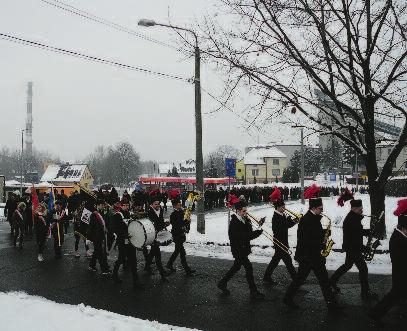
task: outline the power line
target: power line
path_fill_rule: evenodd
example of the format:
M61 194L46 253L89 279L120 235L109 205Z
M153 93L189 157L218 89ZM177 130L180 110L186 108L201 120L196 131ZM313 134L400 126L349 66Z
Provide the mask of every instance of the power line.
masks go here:
M142 72L148 74L159 76L164 78L173 79L190 83L193 80L173 75L155 71L150 70L145 68L133 66L110 60L94 56L88 55L74 51L52 46L37 42L24 39L14 36L6 34L0 33L0 38L8 41L32 47L40 48L49 51L61 54L79 58L89 61L117 67L124 69Z
M170 48L177 51L181 51L179 49L171 45L155 39L142 34L134 30L128 28L124 26L113 22L83 10L77 8L73 6L57 0L39 0L42 2L49 5L62 10L68 13L79 16L83 18L106 26L121 32L123 32L133 36L134 37L140 38L153 43L166 47Z

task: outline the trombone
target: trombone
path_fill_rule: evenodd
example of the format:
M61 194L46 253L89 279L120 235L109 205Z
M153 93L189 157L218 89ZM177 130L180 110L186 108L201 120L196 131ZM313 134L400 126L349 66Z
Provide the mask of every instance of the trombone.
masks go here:
M292 255L292 251L285 245L280 241L268 232L266 230L262 229L263 230L262 234L274 243L274 245L278 246L280 249L284 250L287 254ZM250 221L255 222L259 229L260 229L262 225L260 220L259 220L251 214L247 213L247 215Z
M292 220L298 224L300 221L300 220L303 216L302 214L292 211L286 208L285 207L285 212L286 212L295 218L292 218L294 219Z

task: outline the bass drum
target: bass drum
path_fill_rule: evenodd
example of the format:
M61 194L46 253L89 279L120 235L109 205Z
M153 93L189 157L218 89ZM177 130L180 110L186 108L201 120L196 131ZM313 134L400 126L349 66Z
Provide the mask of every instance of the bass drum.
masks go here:
M130 222L128 226L129 240L132 245L137 248L141 248L144 246L150 245L154 242L156 235L155 229L153 223L148 219L141 219L135 220Z

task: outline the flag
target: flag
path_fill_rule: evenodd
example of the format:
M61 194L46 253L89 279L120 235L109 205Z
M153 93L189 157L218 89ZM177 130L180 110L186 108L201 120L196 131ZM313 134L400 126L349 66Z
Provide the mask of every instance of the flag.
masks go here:
M32 196L32 220L34 225L34 211L38 208L39 202L36 190L34 186L34 184L32 184L31 194Z
M48 205L48 210L50 213L54 209L55 199L54 201L54 196L53 187L51 187L51 191L49 196Z

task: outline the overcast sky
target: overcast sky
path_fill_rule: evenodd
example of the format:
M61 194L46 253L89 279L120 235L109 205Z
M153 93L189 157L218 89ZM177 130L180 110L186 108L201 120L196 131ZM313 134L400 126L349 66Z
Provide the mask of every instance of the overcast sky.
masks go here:
M130 141L144 160L171 161L195 157L194 112L194 92L192 84L112 67L17 44L0 39L0 145L18 149L20 142L20 130L25 127L27 81L33 81L34 87L33 111L34 125L33 131L34 147L40 150L47 150L65 160L80 160L95 149L97 145L111 145L121 141ZM52 7L39 0L0 0L0 32L144 68L188 78L193 76L193 62L172 49L123 33ZM206 13L213 13L216 0L60 0L66 3L113 21L165 42L174 43L175 37L170 30L158 27L143 28L136 26L139 18L152 18L168 24L168 11L174 24L190 27ZM272 135L258 135L254 129L248 135L243 121L227 110L214 114L205 114L215 109L219 105L204 94L202 104L204 135L204 155L222 144L230 144L242 149L259 141L264 143L281 139L280 128L271 128ZM203 64L201 85L215 95L220 95L222 87L216 74ZM285 142L297 143L299 135L295 133L284 138Z

